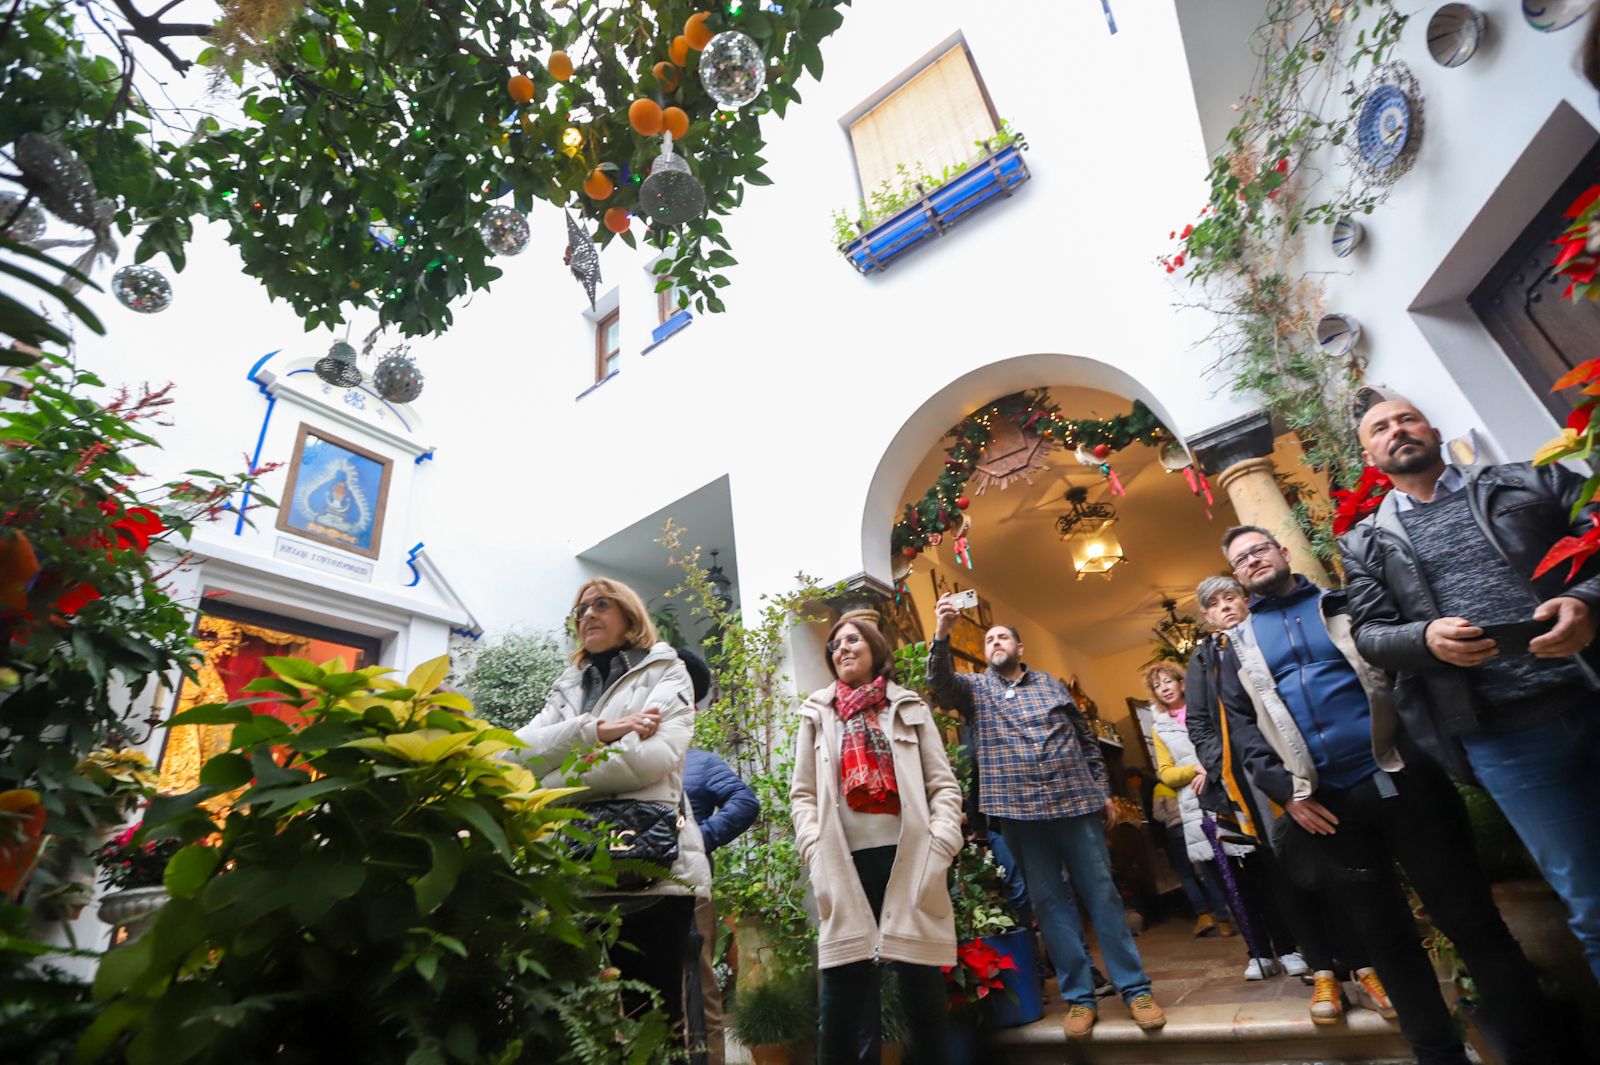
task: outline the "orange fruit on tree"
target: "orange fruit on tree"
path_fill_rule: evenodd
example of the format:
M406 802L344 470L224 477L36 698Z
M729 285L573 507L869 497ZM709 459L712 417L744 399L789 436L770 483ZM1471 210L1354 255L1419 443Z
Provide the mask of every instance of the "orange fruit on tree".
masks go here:
M530 78L522 74L514 74L508 79L507 90L510 96L519 104L528 104L533 100L535 92L534 84Z
M713 37L713 31L705 24L710 16L710 12L699 12L689 17L685 25L684 34L689 48L698 51L703 50Z
M669 57L670 61L680 67L686 66L689 47L686 36L680 34L674 39L669 47Z
M545 67L554 79L563 82L569 80L573 72L573 64L569 56L564 51L554 51Z
M588 176L582 185L584 193L595 200L604 200L612 194L614 187L613 182L603 170L596 168Z
M662 126L662 108L652 100L642 98L633 101L629 108L628 115L630 123L634 130L644 136L653 136L660 133Z
M677 68L671 63L667 61L661 61L656 63L652 69L654 76L665 92L672 92L677 88L680 80Z
M674 140L680 140L687 134L689 127L689 117L684 110L675 106L664 109L663 114L663 125L666 130L670 131Z
M603 224L611 233L620 234L629 230L631 219L629 213L625 208L615 207L607 210L604 215Z

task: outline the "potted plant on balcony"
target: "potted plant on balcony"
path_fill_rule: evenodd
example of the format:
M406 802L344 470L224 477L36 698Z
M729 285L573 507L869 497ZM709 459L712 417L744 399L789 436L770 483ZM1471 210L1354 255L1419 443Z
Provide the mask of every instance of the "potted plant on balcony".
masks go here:
M740 987L733 1008L729 1031L749 1052L756 1065L788 1065L798 1059L804 1060L803 1048L812 1042L817 1031L818 1009L814 993L815 973L787 973L754 986Z
M98 913L103 922L126 931L125 942L132 942L145 932L169 897L163 879L167 863L181 846L176 839L146 840L141 837L142 821L130 826L94 853L94 861L101 871L101 877L112 890L100 900Z

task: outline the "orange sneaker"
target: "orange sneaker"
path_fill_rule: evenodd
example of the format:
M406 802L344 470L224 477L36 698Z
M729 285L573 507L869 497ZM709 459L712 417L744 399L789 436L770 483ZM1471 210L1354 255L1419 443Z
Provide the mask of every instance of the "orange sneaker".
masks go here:
M1079 1039L1087 1037L1091 1032L1097 1020L1097 1011L1092 1007L1075 1003L1070 1006L1063 1020L1063 1027L1067 1039Z
M1355 972L1358 1002L1362 1007L1377 1013L1387 1019L1397 1019L1397 1014L1375 970L1368 967L1360 969Z
M1313 1022L1319 1025L1331 1025L1339 1023L1345 1012L1346 1002L1340 980L1332 971L1320 970L1313 974L1314 989L1310 1007L1310 1014Z
M1145 993L1136 996L1127 1003L1131 1015L1138 1027L1143 1030L1154 1030L1162 1028L1166 1022L1166 1016L1151 994Z

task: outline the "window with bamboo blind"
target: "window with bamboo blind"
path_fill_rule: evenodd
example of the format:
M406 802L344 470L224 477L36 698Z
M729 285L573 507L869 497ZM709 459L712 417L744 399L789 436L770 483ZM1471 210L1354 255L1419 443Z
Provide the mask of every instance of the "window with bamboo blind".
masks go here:
M863 197L870 197L886 180L892 189L899 186L898 168L903 165L914 177L920 169L937 180L946 167L971 160L981 149L976 145L997 133L998 122L965 45L959 41L849 126Z

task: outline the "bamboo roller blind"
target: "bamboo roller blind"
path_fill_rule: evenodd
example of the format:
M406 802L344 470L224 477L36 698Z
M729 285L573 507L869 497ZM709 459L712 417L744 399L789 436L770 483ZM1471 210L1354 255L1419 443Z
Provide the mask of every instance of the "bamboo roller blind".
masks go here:
M868 197L886 180L896 187L897 166L903 165L914 175L919 165L937 179L945 167L971 159L979 150L974 143L993 136L997 128L964 46L958 43L849 127L863 195Z

